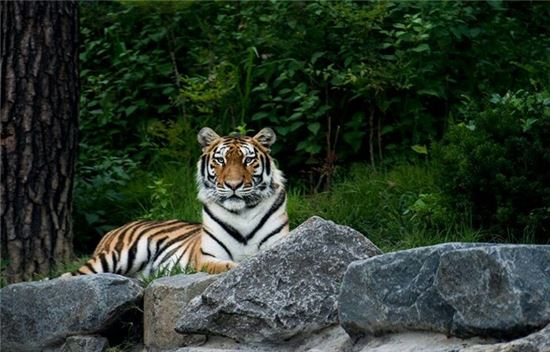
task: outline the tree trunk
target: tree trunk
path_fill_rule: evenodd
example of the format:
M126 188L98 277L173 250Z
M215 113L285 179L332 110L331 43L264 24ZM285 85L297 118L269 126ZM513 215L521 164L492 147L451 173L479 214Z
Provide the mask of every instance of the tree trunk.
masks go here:
M78 81L78 8L76 2L21 2L1 2L0 7L1 35L0 39L1 61L0 119L2 124L1 139L2 178L1 187L1 260L4 280L11 283L30 279L36 274L48 275L57 263L69 260L72 256L72 192L77 143L79 86Z

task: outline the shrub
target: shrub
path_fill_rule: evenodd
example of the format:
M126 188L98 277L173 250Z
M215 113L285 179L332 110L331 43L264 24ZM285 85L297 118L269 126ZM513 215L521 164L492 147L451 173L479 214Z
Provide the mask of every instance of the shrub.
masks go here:
M471 119L453 126L442 141L434 144L434 160L437 165L438 175L438 182L455 208L462 209L471 208L475 223L499 232L499 238L515 241L535 241L548 244L550 231L550 149L550 96L548 92L532 93L520 90L503 96L493 95L488 105L479 112L471 113Z

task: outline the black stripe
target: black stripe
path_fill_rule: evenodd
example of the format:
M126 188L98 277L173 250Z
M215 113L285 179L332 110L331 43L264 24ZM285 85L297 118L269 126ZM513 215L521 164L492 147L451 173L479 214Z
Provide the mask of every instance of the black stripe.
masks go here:
M203 208L205 211L210 217L213 220L217 223L232 237L238 242L243 244L247 244L247 238L245 238L235 229L229 225L224 223L219 219L213 215L210 209L205 205Z
M162 254L160 253L173 244L179 241L182 241L186 239L201 230L202 229L198 228L197 229L184 233L176 237L171 239L161 248L161 246L164 242L165 240L169 238L169 236L163 238L157 248L157 252L159 249L160 251L155 254L155 260L160 254ZM162 232L157 233L162 235Z
M261 183L262 179L263 179L263 175L261 174L257 175L253 175L253 177L254 181L258 184Z
M79 268L76 272L71 274L72 276L76 276L76 274L77 272L78 274L82 275L86 275L86 273L82 272Z
M121 258L121 253L117 251L116 250L113 254L113 258L116 264L115 264L113 269L113 273L117 274L121 274L122 264L122 262L119 268L119 265L118 265Z
M233 259L233 258L232 254L226 246L218 239L215 236L205 229L203 229L205 233L213 239L226 251L229 256L232 261ZM202 250L202 247L201 248Z
M265 157L265 165L266 175L269 176L271 172L271 159L270 161L269 157Z
M154 263L169 247L175 243L183 241L190 237L192 235L196 233L202 229L199 228L193 231L189 232L188 232L178 237L174 238L167 242L165 246L158 251L152 261ZM167 257L172 256L170 255L174 252L173 250L171 254L166 256ZM175 250L179 249L179 247L178 246ZM161 263L165 261L163 260L162 259Z
M127 236L128 238L128 244L131 246L127 249L128 257L126 263L126 267L124 271L121 264L120 273L124 275L129 273L132 264L135 257L135 247L134 236L136 235L137 238L141 238L142 235L147 231L148 227L142 228L143 224L144 225L148 223L140 223L133 226L127 235L121 237L117 243L117 247L120 243L121 247L119 251L120 254L124 249L124 243L123 239ZM157 224L153 226L161 226Z
M111 272L116 272L117 268L118 260L118 254L117 252L113 252L111 255L111 256L113 263L113 267Z
M188 238L184 238L183 241L185 243L183 243L179 246L173 249L166 255L162 259L159 264L160 265L173 256L175 252L177 252L181 247L182 246L186 244ZM177 262L180 266L181 268L181 261L185 256L185 255L191 246L187 245L187 247L183 249L183 251L177 258ZM187 262L185 267L187 267Z
M156 257L156 254L157 252L164 242L165 241L170 237L166 236L156 241L156 246L154 252L155 253L154 257Z
M159 265L160 265L172 257L176 251L177 252L180 248L181 247L177 247L173 249L169 251L170 252L166 254L158 264ZM181 260L182 256L180 256L177 261L179 262Z
M131 237L139 227L143 225L148 222L141 220L131 226L129 226L116 235L118 237L116 243L114 247L115 250L120 251L123 247L123 241L127 234Z
M97 272L89 262L84 265L88 268L88 269L94 273L98 273Z
M150 261L151 255L150 243L148 243L147 246L147 257L145 257L149 259L146 262L148 263ZM145 264L147 263L143 264L143 267Z
M201 174L203 177L204 178L206 177L205 173L206 169L207 159L207 155L203 155L201 158Z
M287 221L275 230L263 238L258 245L258 249L260 249L263 244L270 238L277 234L288 224L288 219Z
M143 261L140 265L136 271L137 273L141 272L144 268L149 262L147 261Z
M101 253L100 252L99 257L101 264L102 268L102 272L110 272L110 269L107 261L105 255L105 253Z
M124 251L124 241L125 237L128 237L128 241L131 249L132 239L135 233L139 230L145 231L149 228L141 228L142 226L147 225L154 224L153 222L141 220L133 225L133 226L126 229L118 235L119 237L117 242L115 246L115 251L122 257L121 253ZM122 262L121 267L117 270L114 269L114 272L118 274L124 274L128 273L129 267L130 266L126 265L126 271L122 272L123 268ZM151 227L159 226L158 224ZM128 264L128 262L125 263ZM130 252L129 255L130 257Z
M189 244L183 251L180 259L181 261L181 258L185 257L185 256L189 250L195 247L191 244ZM188 262L187 262L185 267L187 268L189 265L191 261L191 257L192 253L190 253ZM200 228L199 230L201 230Z
M132 268L134 264L135 257L137 253L137 246L139 242L143 237L147 235L150 237L160 234L174 231L188 225L185 223L179 223L175 226L169 227L152 234L148 232L158 227L167 226L171 225L175 221L167 221L146 229L145 229L140 233L137 236L133 241L131 246L128 250L128 257L127 268L126 273L130 273ZM149 258L146 258L146 261L149 261Z
M282 205L284 202L286 198L286 194L283 190L279 195L279 196L272 205L268 212L264 215L253 231L249 234L247 236L247 240L248 240L252 239L257 232L263 227L271 215L277 211Z
M200 250L202 255L210 256L216 258L215 256L207 252L206 252L201 248Z

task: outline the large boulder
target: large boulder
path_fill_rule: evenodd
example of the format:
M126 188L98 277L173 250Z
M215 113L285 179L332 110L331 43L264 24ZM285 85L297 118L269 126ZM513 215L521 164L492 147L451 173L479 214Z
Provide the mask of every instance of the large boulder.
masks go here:
M435 331L460 337L485 336L508 338L523 336L544 326L550 322L550 246L465 244L451 243L397 252L353 263L349 267L344 279L339 300L341 326L352 336L364 334L379 335L384 333L411 330L422 330Z
M104 329L130 306L141 298L143 290L136 281L122 276L111 274L99 274L65 278L36 282L21 283L10 285L0 290L0 325L2 333L1 351L36 351L61 345L68 336L93 334Z
M204 342L206 336L200 335L184 335L176 333L175 328L176 324L182 313L182 309L194 298L199 295L213 282L220 276L216 275L209 275L205 273L198 273L191 275L182 274L174 276L161 278L156 280L145 290L144 299L144 343L149 351L153 351L174 348Z
M351 262L380 254L380 250L360 233L348 227L335 224L317 217L313 217L291 232L287 238L276 246L249 259L214 283L199 297L195 298L183 311L176 330L181 333L201 333L227 336L239 341L251 342L278 341L321 329L337 322L337 297L345 270Z

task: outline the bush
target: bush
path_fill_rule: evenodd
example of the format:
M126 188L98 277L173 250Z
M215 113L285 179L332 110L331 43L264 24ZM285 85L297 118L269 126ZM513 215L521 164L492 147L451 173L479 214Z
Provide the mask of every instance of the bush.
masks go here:
M499 232L497 239L545 243L549 243L550 225L550 98L549 92L531 93L521 90L504 96L494 95L487 106L479 112L471 112L471 119L453 126L442 141L434 144L434 159L438 172L438 182L456 209L471 209L476 224Z

